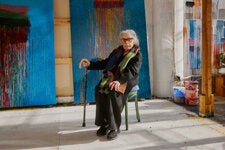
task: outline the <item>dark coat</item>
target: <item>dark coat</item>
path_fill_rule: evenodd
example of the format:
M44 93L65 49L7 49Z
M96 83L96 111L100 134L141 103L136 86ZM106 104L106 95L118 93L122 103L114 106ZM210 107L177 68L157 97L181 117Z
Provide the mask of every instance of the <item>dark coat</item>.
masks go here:
M129 92L132 88L133 87L139 83L139 72L142 62L142 56L140 51L138 51L138 53L132 58L131 58L126 67L120 74L120 75L117 80L118 81L122 84L126 82L128 82L127 84L127 88L125 94L129 93ZM115 54L119 59L119 61L115 64L113 68L117 68L119 64L123 59L124 56L123 55L124 50L122 46L117 47L119 48L114 49L106 59L101 60L93 62L91 62L89 67L87 68L90 70L102 70L106 69L107 64L111 58L112 59ZM116 71L116 69L112 69L112 72L115 73Z
M127 86L126 90L124 94L117 92L113 90L108 93L102 92L101 93L102 88L100 88L99 83L95 88L96 112L95 124L98 126L104 126L108 128L110 130L118 130L120 129L121 121L121 113L125 104L127 97L127 95L132 88L134 86L138 84L138 80L139 72L142 60L142 57L140 52L138 50L138 52L134 57L130 59L127 65L123 71L119 73L119 77L118 74L118 66L123 59L125 57L123 56L124 50L122 46L119 46L119 47L113 50L109 56L109 57L103 60L99 60L94 62L91 62L89 67L88 68L88 69L93 70L103 70L103 73L106 78L108 76L107 71L111 71L115 76L118 76L117 80L122 84L126 82L127 82Z

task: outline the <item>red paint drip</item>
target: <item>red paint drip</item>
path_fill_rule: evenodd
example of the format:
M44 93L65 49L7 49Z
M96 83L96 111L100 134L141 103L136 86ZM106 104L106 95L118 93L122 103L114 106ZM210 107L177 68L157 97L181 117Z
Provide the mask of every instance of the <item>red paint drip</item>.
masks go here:
M15 6L3 4L0 4L0 10L2 11L9 12L13 12L20 13L22 15L26 14L28 11L28 7L24 6Z
M1 64L0 68L1 88L2 89L3 105L5 107L9 107L9 100L11 100L12 102L13 92L10 96L9 92L14 90L19 87L15 87L9 84L9 81L12 81L14 77L18 70L18 67L21 56L25 58L23 55L26 54L25 49L26 51L26 46L27 38L24 37L28 35L28 28L26 27L17 27L9 28L5 26L0 26L0 32L1 36L0 43L1 43L0 48L0 64Z
M94 3L94 7L97 8L117 8L125 6L124 5L124 1L122 0L103 0L105 1L101 0L95 0Z
M22 60L23 61L24 61L26 55L26 45L29 29L29 25L25 26L14 26L0 25L0 79L0 85L1 91L0 95L2 100L2 104L0 104L0 106L4 107L8 107L14 103L13 100L15 92L19 89L18 85L19 85L21 81L16 80L21 72L23 72L23 68L21 69L19 68ZM28 8L26 7L21 6L17 7L8 5L0 5L0 10L3 11L3 10L7 12L16 12L22 14L28 13L27 12ZM25 69L24 65L25 66L24 62L22 62L22 65Z

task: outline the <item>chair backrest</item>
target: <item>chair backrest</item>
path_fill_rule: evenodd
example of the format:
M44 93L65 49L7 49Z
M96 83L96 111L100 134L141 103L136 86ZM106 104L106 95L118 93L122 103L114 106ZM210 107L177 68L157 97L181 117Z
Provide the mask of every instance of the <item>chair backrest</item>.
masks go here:
M131 90L131 92L134 91L138 91L139 89L139 85L135 85Z
M137 85L135 86L131 89L131 90L128 95L128 100L135 99L137 98L137 93L139 89L139 86Z

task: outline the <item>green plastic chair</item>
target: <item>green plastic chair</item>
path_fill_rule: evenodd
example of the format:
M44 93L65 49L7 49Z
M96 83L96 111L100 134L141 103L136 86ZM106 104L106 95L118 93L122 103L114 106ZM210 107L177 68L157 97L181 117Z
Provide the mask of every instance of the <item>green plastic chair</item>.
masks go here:
M138 93L139 87L137 84L136 87L135 85L129 93L125 104L125 118L126 130L128 130L128 101L132 99L136 100L135 101L136 116L138 122L140 122L140 117L138 103Z

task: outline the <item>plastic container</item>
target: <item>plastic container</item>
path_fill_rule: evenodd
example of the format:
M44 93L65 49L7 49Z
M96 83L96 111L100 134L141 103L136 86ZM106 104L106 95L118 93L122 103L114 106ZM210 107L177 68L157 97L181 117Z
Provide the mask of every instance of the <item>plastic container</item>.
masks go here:
M199 99L191 99L185 98L185 104L189 106L197 106L199 103Z
M174 95L174 102L177 103L184 103L185 99L185 87L179 86L175 87L173 87Z
M184 82L185 88L185 90L194 90L198 89L198 81L186 81Z
M185 90L185 98L190 99L198 99L198 89L194 89L196 90Z
M195 106L199 104L199 98L198 81L185 81L185 104L191 106Z

